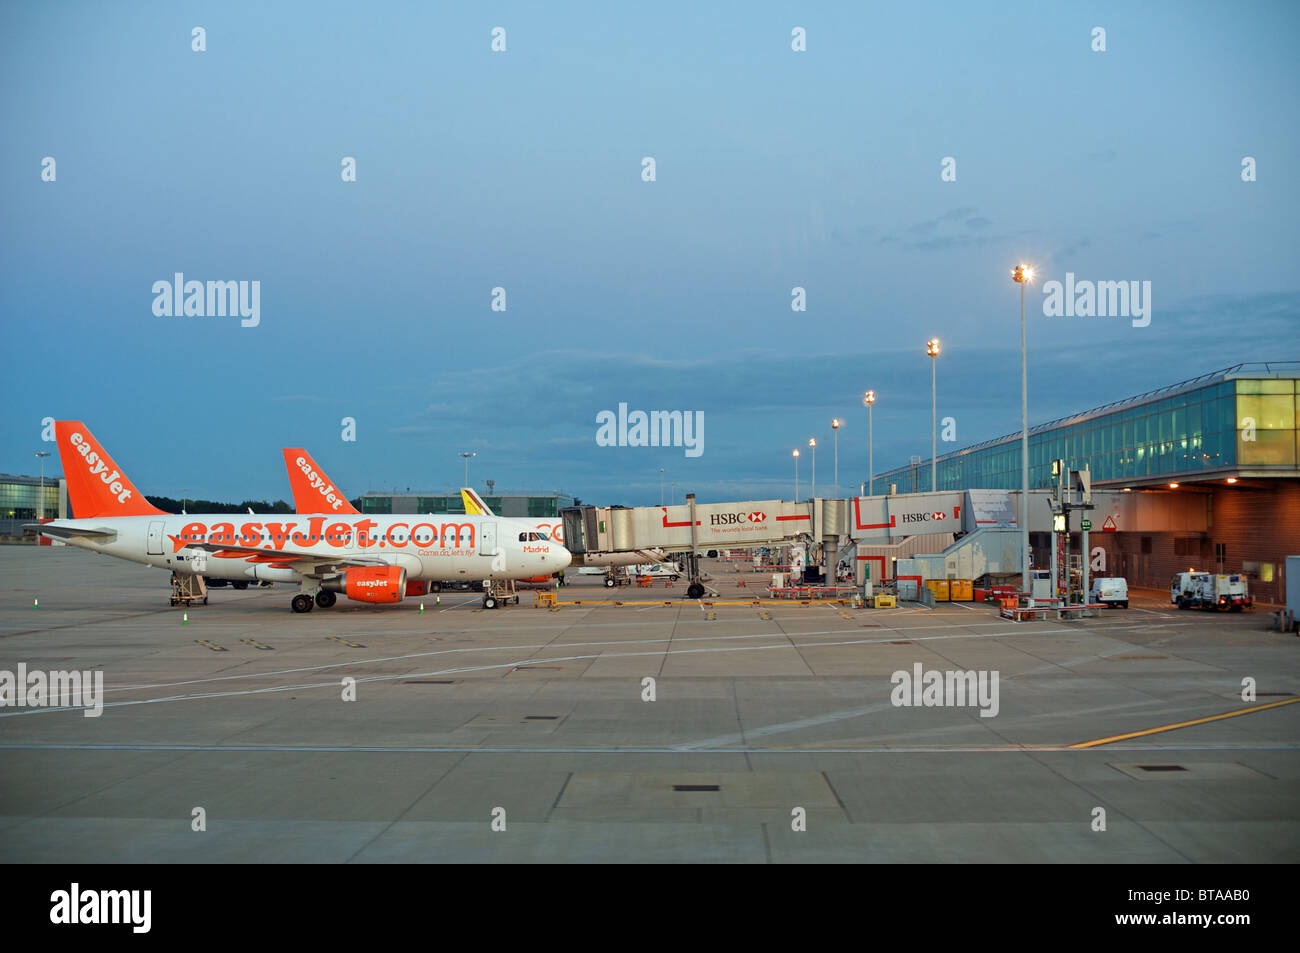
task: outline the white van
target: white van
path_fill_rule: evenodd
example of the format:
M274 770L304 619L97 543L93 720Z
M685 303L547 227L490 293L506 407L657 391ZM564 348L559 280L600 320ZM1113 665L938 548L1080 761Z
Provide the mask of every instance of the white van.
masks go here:
M1089 601L1094 604L1101 603L1128 608L1128 596L1126 579L1122 577L1100 577L1092 580L1089 596Z

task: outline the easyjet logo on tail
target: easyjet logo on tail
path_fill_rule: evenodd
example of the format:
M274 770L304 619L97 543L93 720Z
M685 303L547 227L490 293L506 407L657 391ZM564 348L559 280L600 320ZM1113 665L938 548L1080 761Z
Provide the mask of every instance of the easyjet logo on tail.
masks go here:
M68 483L69 499L76 518L162 514L159 510L147 502L80 421L55 421L55 430L65 477Z
M114 467L109 473L110 467L96 450L91 449L93 445L84 439L80 433L73 433L70 438L70 443L83 458L92 476L98 476L104 484L108 485L111 493L117 495L119 502L125 503L132 495L132 490L122 484L121 475Z
M305 450L285 448L283 452L290 480L296 510L300 513L329 512L355 514L359 513L320 469L311 456Z

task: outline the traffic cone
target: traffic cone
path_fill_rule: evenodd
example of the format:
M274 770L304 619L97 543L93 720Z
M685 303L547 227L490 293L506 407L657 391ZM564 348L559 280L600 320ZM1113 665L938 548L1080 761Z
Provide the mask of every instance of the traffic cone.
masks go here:
M33 606L34 608L38 608L39 606L39 602L38 598L34 598Z
M187 613L183 613L183 625L188 625L188 613L186 612Z
M436 594L435 597L435 606L440 606L440 594Z
M423 601L422 603L421 601L419 610L422 615L425 611L425 607Z

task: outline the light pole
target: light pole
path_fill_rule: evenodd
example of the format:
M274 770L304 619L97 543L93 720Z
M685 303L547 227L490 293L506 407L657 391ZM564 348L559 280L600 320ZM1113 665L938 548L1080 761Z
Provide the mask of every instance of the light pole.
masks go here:
M838 430L841 424L837 417L832 419L832 427L834 435L834 497L838 499Z
M1028 573L1030 556L1028 523L1027 519L1029 486L1028 469L1027 379L1027 338L1025 308L1025 284L1032 282L1034 275L1032 267L1021 263L1012 271L1012 279L1021 286L1021 339L1022 361L1022 437L1021 444L1022 466L1022 490L1019 516L1021 527L1022 559L1022 589L1029 591Z
M34 455L41 460L41 476L38 503L38 521L44 521L44 458L50 456L50 452L36 452Z
M815 455L816 443L815 438L810 438L808 446L811 448L811 471L812 469L810 498L815 498Z
M663 502L664 476L665 471L664 468L659 468L660 478L661 502L661 507L663 506Z
M798 460L800 455L800 451L797 448L793 450L793 454L795 467L795 484L794 501L799 502L799 493Z
M465 460L465 481L464 486L469 487L468 474L468 467L469 459L476 456L476 452L460 452L457 454Z
M869 420L869 454L868 458L869 466L869 476L870 496L874 496L873 442L873 405L876 399L874 390L869 390L864 393L863 403L867 407Z
M935 364L940 351L940 342L938 338L932 338L927 343L927 354L931 357L932 363L932 479L931 492L937 492L937 407L935 383Z

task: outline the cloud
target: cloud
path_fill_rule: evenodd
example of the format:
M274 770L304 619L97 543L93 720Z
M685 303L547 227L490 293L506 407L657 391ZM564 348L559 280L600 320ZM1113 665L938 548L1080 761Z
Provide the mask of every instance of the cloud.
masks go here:
M456 449L477 449L471 478L495 477L498 487L559 486L591 503L644 505L658 502L658 468L665 467L667 480L697 492L702 500L789 498L794 489L790 450L819 437L818 486L829 488L833 449L828 425L832 415L846 420L839 437L841 491L865 479L865 416L860 390L870 384L880 396L874 408L874 454L878 473L905 464L911 454L929 455L930 398L923 364L912 350L853 352L835 348L794 359L782 350L757 348L695 357L656 359L632 352L556 349L486 367L445 369L436 380L419 385L423 401L391 421L400 459L386 464L403 485L416 483L428 459L450 459ZM1152 326L1140 329L1116 319L1047 319L1031 309L1030 378L1031 424L1064 417L1237 363L1271 357L1300 324L1300 292L1205 295L1164 305L1157 286ZM958 441L940 448L946 451L1017 432L1020 418L1018 334L945 354L938 367L939 415L956 418ZM631 410L703 411L706 449L700 458L686 458L682 448L599 447L595 442L597 412L617 409L621 401ZM1206 339L1211 332L1224 343L1211 351L1187 354L1182 342ZM1151 353L1180 353L1177 362L1153 366ZM801 462L801 486L811 478L806 451Z
M1053 256L1054 260L1068 259L1076 255L1081 250L1090 246L1092 241L1087 236L1076 239L1066 246L1057 251Z
M960 248L977 247L1004 242L1013 239L1013 235L973 235L956 231L959 225L971 230L985 229L992 224L992 220L979 214L976 207L957 207L934 218L924 220L900 227L905 234L913 236L913 240L905 240L900 243L906 249L924 251L944 251ZM896 243L900 240L891 233L881 237L880 244Z

